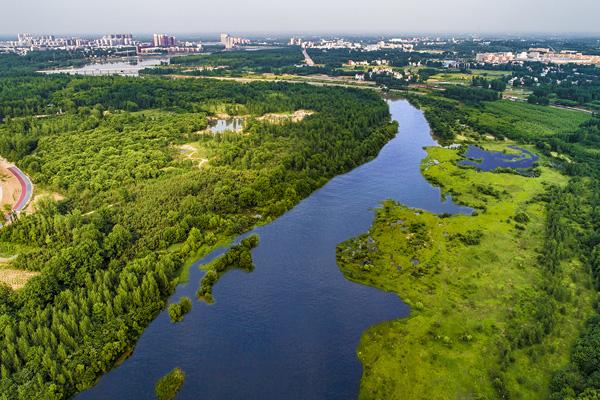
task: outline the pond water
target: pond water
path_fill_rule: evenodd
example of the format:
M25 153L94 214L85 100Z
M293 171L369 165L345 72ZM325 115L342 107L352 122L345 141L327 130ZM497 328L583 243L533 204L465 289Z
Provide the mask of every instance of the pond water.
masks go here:
M501 152L489 151L483 149L477 146L470 145L465 153L465 157L471 160L461 160L458 164L472 166L484 171L491 171L500 168L527 169L533 167L539 156L525 149L515 146L507 146L520 152L520 154L510 154Z
M181 323L172 324L166 311L162 312L143 333L131 357L101 378L97 386L79 395L78 399L150 399L157 379L175 367L183 368L187 379L177 399L349 399L357 397L362 368L355 352L362 333L369 327L380 322L407 316L410 309L396 295L351 282L344 278L336 263L336 245L367 231L374 219L373 209L387 198L437 213L471 213L469 208L456 205L449 196L443 202L440 189L430 185L420 173L420 163L426 154L422 147L438 144L430 137L430 129L422 113L405 101L389 101L392 117L400 123L399 133L380 152L376 159L332 180L278 219L251 232L260 235L260 245L252 251L256 269L249 274L235 269L224 275L214 288L215 305L195 301L192 310ZM203 273L196 267L213 259L226 250L219 249L196 263L191 269L189 283L180 285L169 301L174 302L185 296L193 298Z
M73 75L89 75L94 76L107 75L138 76L140 70L160 65L162 63L169 63L169 58L162 57L156 58L139 58L135 57L130 60L123 60L111 62L92 63L79 67L39 71L48 74L65 73Z
M235 117L233 118L225 119L221 119L215 120L210 122L208 128L212 133L220 133L228 131L232 131L237 132L242 131L244 123L244 119L239 117Z

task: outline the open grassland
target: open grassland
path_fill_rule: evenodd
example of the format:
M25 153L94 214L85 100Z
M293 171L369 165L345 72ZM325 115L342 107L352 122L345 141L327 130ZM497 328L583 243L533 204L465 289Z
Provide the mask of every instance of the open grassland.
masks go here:
M481 77L489 79L497 79L508 74L506 71L482 70L473 70L469 73L457 72L443 72L433 75L427 79L427 83L434 84L441 84L443 83L450 84L471 85L472 79L474 77Z
M377 212L376 220L368 233L339 245L338 260L341 270L349 279L398 294L413 309L409 318L379 324L369 329L362 337L358 353L364 367L360 399L487 399L498 398L535 399L547 397L551 375L568 361L571 347L582 323L591 312L593 289L588 276L577 260L565 261L559 278L564 291L564 300L559 302L544 290L545 272L538 262L538 250L542 246L545 218L543 193L548 185L564 185L567 179L550 168L540 166L541 176L534 178L507 173L482 172L458 166L459 150L437 148L428 148L428 156L422 164L423 175L443 188L444 193L452 193L454 200L472 207L477 211L472 215L440 216L388 202Z
M507 86L506 90L503 93L503 98L515 99L518 100L522 101L526 101L528 97L532 92L532 91L526 88L522 87Z

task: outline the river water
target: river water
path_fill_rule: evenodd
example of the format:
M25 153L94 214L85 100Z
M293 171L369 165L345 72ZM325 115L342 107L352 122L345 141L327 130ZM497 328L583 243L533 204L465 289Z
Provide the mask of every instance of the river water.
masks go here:
M389 101L392 117L400 123L399 132L381 151L376 159L344 175L336 177L279 219L252 231L260 236L260 245L252 252L256 269L250 273L234 270L224 275L213 290L215 305L195 301L192 310L181 323L172 324L165 310L144 332L130 358L101 378L97 386L79 395L78 399L151 399L156 380L176 366L186 372L185 383L177 399L349 399L357 397L362 370L356 352L360 336L369 326L408 315L409 309L396 295L347 281L336 266L336 245L368 230L373 220L373 209L388 197L404 204L438 213L470 213L470 209L454 204L450 197L443 202L439 188L432 187L420 174L420 163L425 154L423 147L438 144L431 138L429 127L422 113L403 100ZM170 301L177 301L184 295L193 298L203 273L196 267L223 253L222 248L199 261L191 270L189 283L179 286Z

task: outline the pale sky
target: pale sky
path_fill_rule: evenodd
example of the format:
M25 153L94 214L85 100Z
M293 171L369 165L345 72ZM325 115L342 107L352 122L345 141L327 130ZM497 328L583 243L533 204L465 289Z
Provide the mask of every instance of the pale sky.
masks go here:
M280 33L415 33L428 32L437 33L452 32L479 33L528 32L553 33L600 33L600 0L366 0L219 0L215 1L199 0L0 0L0 35L15 35L19 32L40 33L150 33L154 32L177 33L251 32Z

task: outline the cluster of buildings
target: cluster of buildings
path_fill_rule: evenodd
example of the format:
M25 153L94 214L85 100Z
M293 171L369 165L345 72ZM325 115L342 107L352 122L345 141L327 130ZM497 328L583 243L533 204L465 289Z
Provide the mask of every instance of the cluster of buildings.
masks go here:
M152 43L144 43L142 42L136 43L136 53L139 55L146 55L170 53L174 54L189 53L197 53L202 51L202 44L199 42L179 42L175 36L161 33L154 33L152 39Z
M131 34L113 34L105 35L99 38L93 39L74 37L57 37L53 35L34 35L26 33L22 33L17 36L17 41L8 41L0 42L0 52L13 52L22 54L36 50L40 51L52 49L61 49L68 50L88 48L108 48L129 47L134 44L133 38Z
M555 52L548 48L531 48L527 51L518 53L508 52L484 53L478 53L475 60L480 63L497 64L504 64L516 62L537 62L557 64L570 64L591 65L593 64L600 65L600 56L594 55L585 55L580 52L565 50L559 52Z
M241 45L245 45L250 44L250 40L241 37L237 37L231 36L223 32L220 36L220 40L221 44L223 44L225 48L229 50Z
M296 37L292 37L288 43L291 46L300 46L303 48L326 49L347 49L365 51L375 51L383 49L400 49L406 51L414 51L414 43L400 39L392 39L388 41L381 41L374 43L353 42L343 39L322 39L318 41L304 41L303 39Z
M81 50L110 49L134 51L138 54L171 53L194 53L202 50L202 44L199 42L189 42L179 43L174 36L162 34L154 34L151 42L135 41L132 34L108 34L98 38L62 37L57 37L53 35L34 35L22 33L17 36L17 40L7 41L0 41L0 53L7 53L26 54L31 51L58 50Z
M364 81L368 79L373 79L373 75L386 75L394 78L400 80L410 81L413 79L413 75L410 70L398 71L394 70L390 67L385 67L383 68L373 69L363 73L356 73L354 79L358 81Z
M369 65L378 66L384 66L389 65L389 61L384 59L375 59L377 60L369 61L360 61L348 60L347 65L350 66L371 66Z

